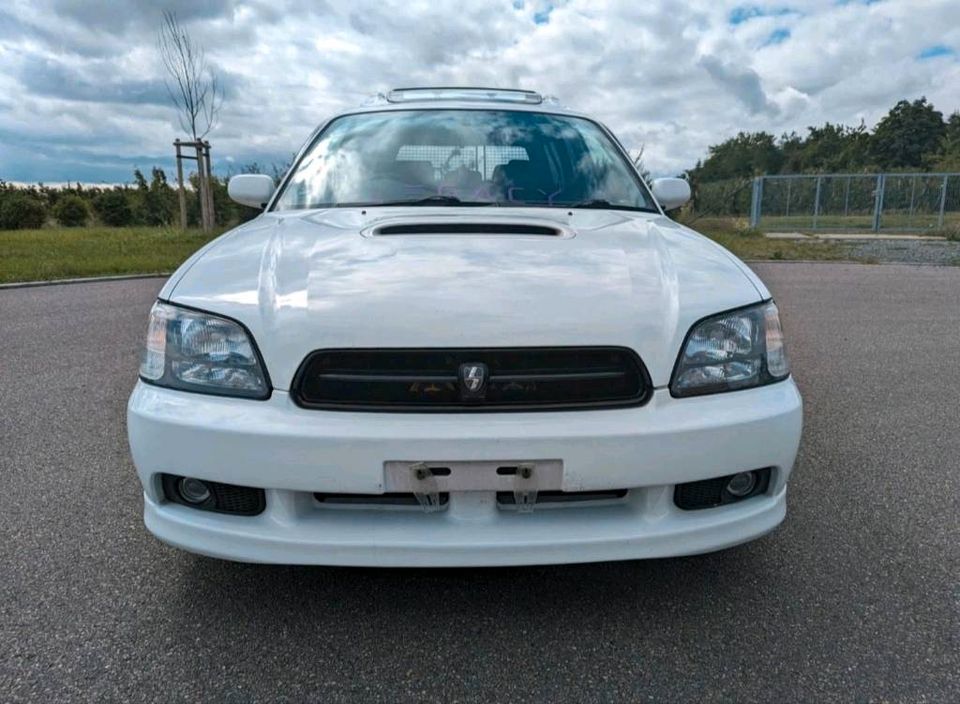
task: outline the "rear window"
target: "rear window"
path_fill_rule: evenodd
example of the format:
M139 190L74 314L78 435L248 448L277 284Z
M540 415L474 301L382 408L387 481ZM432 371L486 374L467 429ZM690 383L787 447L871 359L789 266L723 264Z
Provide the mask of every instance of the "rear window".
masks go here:
M571 207L586 205L656 211L651 199L632 167L602 129L594 123L581 118L530 112L499 110L418 110L414 111L390 111L343 116L330 123L301 158L275 207L279 210L334 207L392 205L425 201L432 205L511 205L541 207Z

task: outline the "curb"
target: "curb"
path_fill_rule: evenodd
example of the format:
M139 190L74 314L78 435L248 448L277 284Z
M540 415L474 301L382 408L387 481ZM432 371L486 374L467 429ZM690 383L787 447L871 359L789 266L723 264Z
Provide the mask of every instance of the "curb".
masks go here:
M887 261L867 261L855 259L815 259L811 260L795 259L742 259L747 264L835 264L841 264L861 266L897 266L951 268L960 268L956 265L947 263L925 262Z
M807 241L850 242L899 241L942 242L948 241L947 237L934 235L896 234L869 234L835 233L809 234L794 232L770 232L763 235L767 239L781 241Z
M0 284L0 290L9 289L40 287L50 286L117 281L122 281L157 278L165 278L170 276L173 272L160 272L156 273L142 274L119 275L99 277L91 277L60 279L41 281L33 281L6 283Z

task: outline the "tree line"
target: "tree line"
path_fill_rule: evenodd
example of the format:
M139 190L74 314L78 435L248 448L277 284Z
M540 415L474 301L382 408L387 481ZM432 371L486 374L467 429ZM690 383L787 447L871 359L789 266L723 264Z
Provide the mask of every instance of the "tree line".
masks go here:
M744 132L708 148L708 156L684 174L691 184L693 195L692 210L699 214L744 216L749 212L752 178L759 175L844 173L855 174L902 172L960 172L960 112L954 112L947 119L925 97L913 101L901 100L870 130L862 123L856 127L828 122L821 126L809 126L804 136L793 132L776 137L768 132Z
M179 207L177 189L169 183L163 169L155 167L150 171L150 181L138 168L134 172L134 182L128 185L108 186L84 186L80 184L53 187L42 184L21 187L0 181L0 229L23 229L38 228L53 223L63 227L74 227L95 224L110 226L170 226L179 224ZM259 211L234 203L227 195L227 179L214 177L212 184L215 224L224 227L251 219ZM198 227L200 220L197 174L189 177L193 188L186 191L188 225ZM245 170L260 170L256 164L248 166Z
M708 149L708 156L687 173L691 181L701 183L766 174L843 173L862 173L908 171L960 171L960 112L955 112L947 118L923 97L912 102L905 100L899 102L870 130L862 123L855 127L827 122L821 127L808 126L806 136L794 132L777 137L767 132L743 132Z

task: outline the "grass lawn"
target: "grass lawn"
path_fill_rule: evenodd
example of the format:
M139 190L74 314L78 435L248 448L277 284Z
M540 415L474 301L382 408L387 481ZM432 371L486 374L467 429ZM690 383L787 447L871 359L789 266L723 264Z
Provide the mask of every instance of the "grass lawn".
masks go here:
M175 228L159 227L85 227L81 228L55 228L32 230L0 231L0 283L95 276L168 272L172 271L191 254L216 235L205 235L198 230L181 231Z
M849 248L835 242L820 240L803 241L767 239L758 231L747 229L745 222L732 218L703 218L685 224L698 232L709 237L743 259L760 260L850 260Z
M801 232L808 233L837 231L841 232L850 231L868 235L872 233L873 217L872 212L847 216L828 214L818 215L815 228L812 214L784 216L765 215L760 218L759 226L766 232ZM885 211L881 220L881 234L894 234L898 233L939 235L946 231L960 229L960 212L947 212L940 228L938 212L919 212L912 214L895 211Z

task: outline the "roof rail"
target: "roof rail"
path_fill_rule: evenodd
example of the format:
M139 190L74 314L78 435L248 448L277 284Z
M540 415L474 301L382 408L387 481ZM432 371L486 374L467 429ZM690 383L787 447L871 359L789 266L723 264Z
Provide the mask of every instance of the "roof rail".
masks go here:
M389 91L385 97L388 102L394 103L428 101L469 101L538 104L542 103L544 99L538 92L525 90L477 87L417 87L399 88Z

